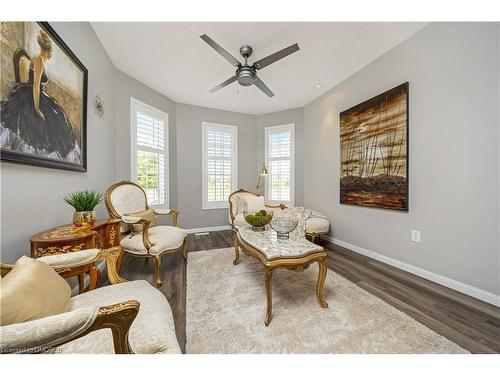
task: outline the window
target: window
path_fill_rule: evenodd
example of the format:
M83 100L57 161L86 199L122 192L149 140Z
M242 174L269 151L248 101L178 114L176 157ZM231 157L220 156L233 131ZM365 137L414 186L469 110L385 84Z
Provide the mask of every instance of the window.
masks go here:
M266 189L266 201L273 203L285 203L290 206L294 206L294 124L284 125L265 128L265 161L269 174L267 177Z
M169 207L168 162L168 114L154 108L131 97L131 175L132 181L136 182L145 190L149 206Z
M228 207L228 197L237 187L237 127L203 122L202 127L203 151L203 209L207 209L224 208Z

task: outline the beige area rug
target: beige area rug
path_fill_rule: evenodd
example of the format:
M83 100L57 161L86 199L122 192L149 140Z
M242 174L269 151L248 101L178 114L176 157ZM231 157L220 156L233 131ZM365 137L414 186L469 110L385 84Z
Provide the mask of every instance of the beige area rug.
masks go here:
M234 252L232 248L189 253L187 277L187 315L186 319L187 353L469 353L456 344L419 323L412 318L340 276L329 270L324 288L324 296L330 306L324 310L316 301L315 290L318 267L315 263L307 270L301 273L280 269L273 272L273 318L268 328L264 324L266 301L263 266L255 259L242 253L240 265L233 266Z

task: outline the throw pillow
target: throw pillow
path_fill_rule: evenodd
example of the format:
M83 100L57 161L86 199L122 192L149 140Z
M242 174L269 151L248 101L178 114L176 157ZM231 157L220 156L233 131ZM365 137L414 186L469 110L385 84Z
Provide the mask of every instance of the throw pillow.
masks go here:
M266 209L265 205L265 201L263 196L254 196L250 195L246 197L247 212L255 212Z
M15 264L8 274L0 279L0 326L25 322L67 312L71 295L71 289L68 283L52 268L46 264L35 259L23 256Z
M157 225L156 215L155 214L153 208L149 208L143 211L132 213L128 213L127 215L129 216L140 217L149 221L150 222L149 227L149 228L154 226ZM138 223L140 224L131 224L130 227L131 231L135 233L140 232L143 230L143 224Z

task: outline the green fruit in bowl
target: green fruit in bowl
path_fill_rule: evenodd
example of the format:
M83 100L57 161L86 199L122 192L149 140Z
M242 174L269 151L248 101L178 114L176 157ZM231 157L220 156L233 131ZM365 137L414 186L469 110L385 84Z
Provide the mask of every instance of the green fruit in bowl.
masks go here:
M264 210L260 210L260 211L250 214L244 214L245 219L248 224L254 227L259 227L267 225L271 221L272 217L272 215L267 213L268 212Z

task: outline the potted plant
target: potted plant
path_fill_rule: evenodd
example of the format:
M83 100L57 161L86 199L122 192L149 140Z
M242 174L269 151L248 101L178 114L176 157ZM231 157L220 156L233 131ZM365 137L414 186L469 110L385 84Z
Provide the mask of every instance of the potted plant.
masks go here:
M73 216L73 223L78 226L90 224L94 223L96 216L94 209L98 204L102 203L103 198L103 194L93 191L86 191L81 191L73 192L68 194L63 198L65 202L72 206L76 211Z

